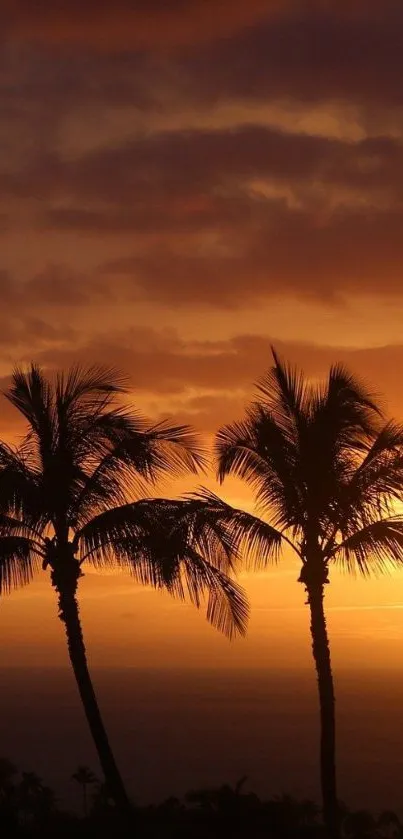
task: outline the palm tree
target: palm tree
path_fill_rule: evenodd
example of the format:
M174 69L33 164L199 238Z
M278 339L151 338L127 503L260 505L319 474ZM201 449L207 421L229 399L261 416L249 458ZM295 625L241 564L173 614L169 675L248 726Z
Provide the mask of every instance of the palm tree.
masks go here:
M21 772L21 780L18 786L18 801L23 819L27 824L30 820L42 820L49 816L55 810L56 800L53 790L44 784L41 778L34 772Z
M0 821L3 828L5 829L9 828L11 835L17 824L17 795L16 778L18 775L18 770L14 763L5 757L0 757Z
M14 763L7 758L0 757L0 801L4 798L8 796L9 792L14 789L14 780L18 772L18 770Z
M208 594L207 616L210 622L228 634L245 630L247 606L243 592L226 574L231 568L231 546L224 546L217 562L209 561L190 516L179 518L179 509L186 509L187 503L144 497L161 473L173 476L185 470L196 472L203 463L203 455L195 437L187 426L175 427L166 422L151 427L138 413L116 401L125 390L124 383L115 371L98 368L83 370L76 368L49 381L37 366L32 365L27 373L16 368L6 397L28 422L28 432L18 448L0 444L0 593L29 582L39 562L44 570L49 569L51 582L57 594L60 619L64 625L70 659L81 699L110 795L121 811L130 812L128 798L108 740L89 672L77 600L77 589L84 561L100 569L107 567L129 568L138 583L166 589L173 595L189 598L199 608L203 594Z
M220 483L229 473L244 479L254 490L261 518L233 508L205 489L195 496L193 512L198 518L200 528L204 524L231 537L240 546L249 549L252 562L261 566L277 558L282 547L290 548L302 564L299 580L305 587L310 610L312 646L318 681L321 725L320 760L324 820L330 837L339 835L339 813L336 784L335 743L335 703L329 644L324 609L324 587L329 581L329 567L337 562L348 571L368 575L371 571L380 572L403 561L403 517L395 514L394 501L401 497L403 484L403 428L393 423L385 423L378 405L360 384L342 366L333 366L323 387L309 384L301 373L281 362L273 349L274 364L258 386L258 397L248 409L245 418L221 429L215 442Z
M81 764L72 776L72 780L76 782L81 786L82 792L83 815L85 819L88 814L88 797L87 795L88 787L93 785L97 782L97 778L90 768Z

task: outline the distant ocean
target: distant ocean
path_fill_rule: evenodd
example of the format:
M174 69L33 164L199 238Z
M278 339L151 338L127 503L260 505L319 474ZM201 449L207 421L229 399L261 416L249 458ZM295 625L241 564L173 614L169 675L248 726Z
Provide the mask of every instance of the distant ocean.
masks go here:
M249 787L262 795L286 793L318 800L318 719L315 677L312 672L264 671L137 670L129 669L94 669L94 679L115 752L132 796L140 802L158 801L172 794L180 796L189 789L233 782L247 774ZM33 769L55 788L63 804L73 805L76 793L69 779L78 763L88 764L99 771L71 673L66 669L0 669L0 755L9 757L25 770ZM403 663L401 677L395 672L336 673L340 788L340 798L350 805L375 809L392 808L403 814Z

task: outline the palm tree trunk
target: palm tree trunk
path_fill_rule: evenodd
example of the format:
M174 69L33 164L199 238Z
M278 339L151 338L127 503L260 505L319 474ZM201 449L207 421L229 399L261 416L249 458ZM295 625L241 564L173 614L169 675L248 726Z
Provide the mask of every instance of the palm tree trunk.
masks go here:
M327 832L330 839L338 839L340 832L340 815L337 797L336 769L335 728L335 698L328 637L323 603L324 597L324 587L322 583L316 583L306 585L311 618L312 649L316 668L319 694L321 727L320 744L320 763L324 821Z
M75 591L70 584L62 587L54 583L58 593L59 616L64 625L67 639L68 651L87 720L93 739L104 775L108 790L120 812L127 818L130 813L130 803L119 771L116 764L108 739L99 708L89 672ZM56 576L54 571L52 576Z

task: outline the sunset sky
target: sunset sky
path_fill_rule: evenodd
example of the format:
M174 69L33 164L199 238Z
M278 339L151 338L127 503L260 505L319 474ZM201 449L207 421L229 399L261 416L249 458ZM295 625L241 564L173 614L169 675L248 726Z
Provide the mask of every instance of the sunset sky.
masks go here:
M255 381L268 365L270 343L314 377L322 376L332 361L343 361L384 396L387 412L403 418L403 131L402 46L403 8L401 0L178 0L54 1L3 0L0 64L0 376L5 387L12 365L34 359L49 369L79 361L117 365L131 378L136 404L153 419L169 416L191 423L210 438L219 425L240 415ZM96 663L236 667L311 666L307 612L296 566L285 556L284 564L263 574L243 577L251 597L252 613L249 638L231 645L205 624L202 616L162 595L135 587L126 577L86 575L82 585L82 610L91 660ZM335 572L327 597L335 666L363 666L371 649L370 665L391 666L401 661L403 638L403 573L373 582L350 580ZM66 657L52 590L44 573L31 587L2 602L0 664L65 663ZM0 433L10 438L18 433L11 407L1 403ZM230 483L222 491L233 503L250 505L250 498L240 484Z

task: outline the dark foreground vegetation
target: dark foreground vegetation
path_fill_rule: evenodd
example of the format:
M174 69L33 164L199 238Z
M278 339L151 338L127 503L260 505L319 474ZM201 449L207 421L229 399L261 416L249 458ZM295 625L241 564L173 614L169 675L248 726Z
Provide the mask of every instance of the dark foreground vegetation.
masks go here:
M190 791L181 799L171 797L159 804L140 807L133 806L131 823L122 822L104 784L99 782L94 773L86 767L78 767L71 777L71 783L76 783L81 800L81 813L77 814L63 809L52 789L34 772L20 772L8 759L0 759L0 837L62 837L138 837L142 839L180 839L187 837L198 839L229 837L260 839L264 837L325 837L320 808L311 800L298 800L286 795L262 800L249 789L248 778L242 778L236 784ZM341 805L342 821L342 834L346 839L385 838L403 837L403 824L395 813L386 811L376 815L364 811L354 812Z

